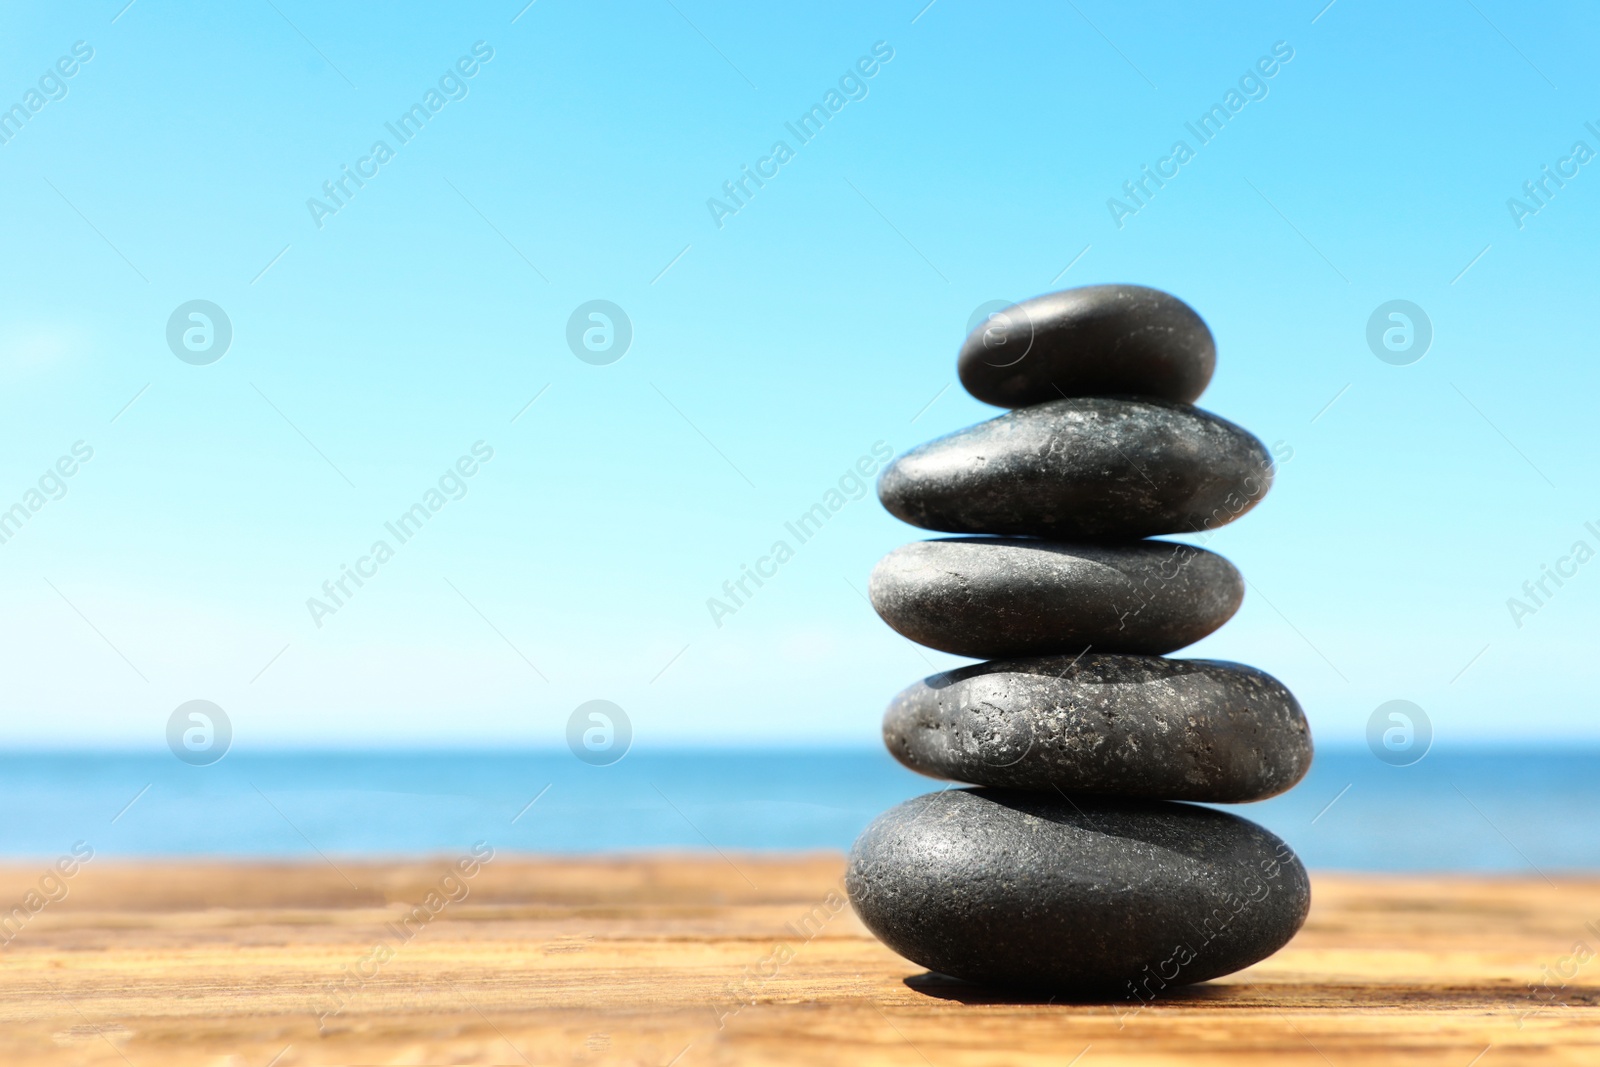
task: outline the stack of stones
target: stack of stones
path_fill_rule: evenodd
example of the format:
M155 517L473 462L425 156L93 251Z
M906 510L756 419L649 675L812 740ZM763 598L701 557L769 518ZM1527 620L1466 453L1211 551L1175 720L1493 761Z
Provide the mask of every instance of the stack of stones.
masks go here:
M1192 406L1212 377L1216 348L1206 324L1184 302L1154 289L1117 285L1070 290L1024 301L972 331L959 354L959 376L972 396L1012 411L914 449L883 470L877 490L885 508L908 523L961 536L904 545L881 560L870 579L871 602L890 627L927 647L988 661L931 677L900 693L886 712L883 737L896 759L922 774L977 786L922 795L880 816L853 846L846 885L858 915L890 948L934 972L974 982L1147 1002L1166 988L1221 976L1271 955L1297 932L1310 905L1307 872L1286 844L1258 825L1219 810L1175 801L1236 803L1263 799L1293 787L1309 767L1313 747L1302 710L1285 686L1261 671L1231 662L1163 658L1221 627L1243 600L1243 578L1227 560L1202 548L1145 537L1208 532L1248 511L1269 488L1274 463L1262 443L1238 426Z

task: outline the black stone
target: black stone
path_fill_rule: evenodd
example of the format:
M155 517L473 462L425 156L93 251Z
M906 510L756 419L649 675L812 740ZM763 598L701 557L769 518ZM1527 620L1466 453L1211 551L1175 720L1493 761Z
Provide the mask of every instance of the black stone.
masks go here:
M1133 285L1095 285L1038 296L1011 306L975 328L962 345L958 358L958 376L969 393L983 402L1013 408L1076 396L1132 395L1188 403L1197 399L1208 385L1215 367L1215 341L1203 320L1184 302L1159 290Z
M1262 959L1286 944L1305 920L1310 897L1307 873L1291 849L1273 834L1246 820L1209 808L1162 802L1030 794L997 790L952 790L911 799L877 818L856 842L850 857L846 889L864 925L896 952L933 971L974 982L1122 999L1135 1007L1169 988L1225 975Z
M1224 557L1188 545L1154 540L1117 545L1070 544L1017 538L954 538L906 544L884 556L873 572L869 587L871 601L882 618L901 634L930 647L966 657L997 658L1083 651L1088 645L1099 651L1161 655L1196 642L1225 623L1239 607L1245 589L1239 573Z
M920 527L954 533L1018 534L1067 539L1125 539L1211 529L1237 518L1262 498L1272 481L1272 460L1264 444L1239 426L1188 405L1110 398L1074 398L1020 409L921 445L896 459L879 475L878 492L883 505L900 519Z
M1278 680L1252 667L1227 662L1089 653L1080 657L1058 656L985 663L929 677L899 693L885 714L883 730L887 748L905 766L930 776L989 786L1212 802L1240 802L1263 799L1291 788L1307 772L1313 755L1310 731L1298 702Z

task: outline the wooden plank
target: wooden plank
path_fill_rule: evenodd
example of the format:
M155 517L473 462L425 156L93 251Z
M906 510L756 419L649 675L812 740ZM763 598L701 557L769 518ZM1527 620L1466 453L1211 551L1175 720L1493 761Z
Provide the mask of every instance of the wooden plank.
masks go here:
M0 870L0 903L65 895L18 920L0 961L0 1064L281 1066L352 1063L711 1064L978 1065L1422 1065L1598 1064L1600 1052L1600 879L1420 878L1318 874L1307 928L1284 952L1240 974L1143 1005L1025 1003L932 978L872 940L843 903L838 855L549 859L497 856L468 879L448 859L379 865L86 864L71 878L41 885L45 867ZM1567 971L1565 988L1553 977L1541 1000L1529 992L1550 967Z

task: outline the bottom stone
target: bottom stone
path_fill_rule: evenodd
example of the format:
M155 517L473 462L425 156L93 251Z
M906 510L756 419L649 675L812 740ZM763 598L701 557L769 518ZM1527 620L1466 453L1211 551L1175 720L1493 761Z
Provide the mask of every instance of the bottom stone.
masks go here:
M933 971L975 982L1146 1002L1167 987L1204 981L1256 963L1285 945L1304 922L1310 899L1307 872L1289 847L1269 831L1230 814L1188 804L1085 796L1067 797L993 789L949 790L914 798L879 816L856 841L850 857L846 888L863 923L891 949Z

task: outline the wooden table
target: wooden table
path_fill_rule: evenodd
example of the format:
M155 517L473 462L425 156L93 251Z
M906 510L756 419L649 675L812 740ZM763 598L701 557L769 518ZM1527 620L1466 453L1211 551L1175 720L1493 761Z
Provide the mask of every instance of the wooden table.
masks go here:
M1368 1065L1600 1064L1600 880L1317 875L1310 921L1288 949L1243 973L1145 1005L1020 1003L933 978L872 940L842 903L839 856L670 856L548 860L500 855L465 876L452 857L398 864L227 865L214 862L133 866L96 859L40 888L45 865L0 871L0 906L22 906L0 960L0 1064L287 1067L312 1064L805 1064L941 1067L988 1064Z

